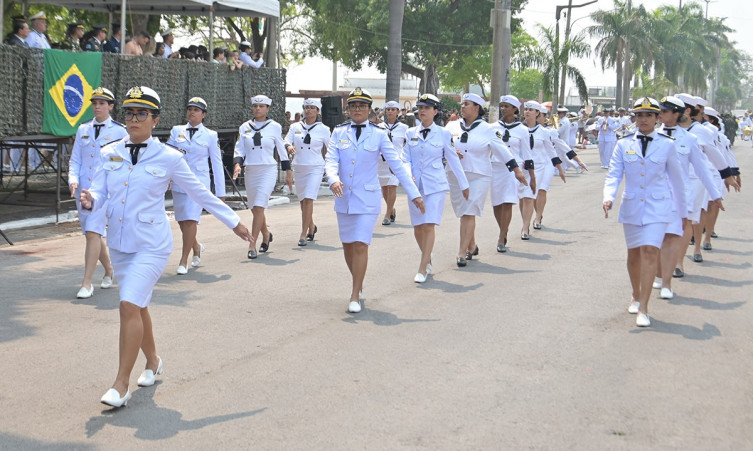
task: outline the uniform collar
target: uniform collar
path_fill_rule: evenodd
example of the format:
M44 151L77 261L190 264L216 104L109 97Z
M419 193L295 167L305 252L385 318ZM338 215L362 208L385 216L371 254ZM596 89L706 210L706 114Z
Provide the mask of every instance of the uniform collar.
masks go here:
M108 116L108 118L104 120L106 121L100 123L95 119L93 119L92 124L95 125L104 125L105 127L109 126L112 121L112 118Z

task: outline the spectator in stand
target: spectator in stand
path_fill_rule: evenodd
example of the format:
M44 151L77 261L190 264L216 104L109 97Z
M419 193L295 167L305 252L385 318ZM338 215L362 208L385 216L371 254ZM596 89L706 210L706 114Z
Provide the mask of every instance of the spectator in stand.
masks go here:
M106 37L107 31L106 25L96 25L88 35L88 39L84 38L85 42L83 49L84 51L88 51L103 52L102 47Z
M179 58L179 53L173 51L172 46L174 42L173 29L169 29L164 31L161 35L163 39L164 47L164 52L162 55L163 58Z
M153 54L151 55L154 57L164 57L166 46L164 42L157 42L155 45L155 50Z
M26 40L29 47L45 49L49 49L51 48L49 40L46 35L47 27L47 21L45 12L41 11L30 17L31 30Z
M125 54L130 55L135 55L139 56L143 55L143 48L150 42L151 38L149 34L143 31L135 35L125 46Z
M103 48L103 52L116 53L121 53L121 48L122 32L120 24L116 23L112 23L112 34L110 38L104 43Z
M215 48L213 51L213 57L212 62L218 64L222 63L222 64L226 63L226 53L224 48Z
M230 70L232 71L237 69L241 69L243 67L243 63L240 61L239 56L239 52L237 51L231 51L228 55L228 65L230 66Z
M28 47L26 40L30 33L30 29L24 17L22 15L13 17L12 31L8 34L4 43L8 45L24 47Z
M64 41L59 44L59 48L64 50L79 51L81 50L80 41L84 33L84 26L80 23L72 23L68 25Z
M197 45L197 59L202 61L206 61L206 62L210 61L209 52L207 48L203 45L199 45L198 47Z
M260 53L254 53L253 56L251 55L252 51L251 49L252 45L249 41L242 41L240 45L240 61L245 65L247 65L257 69L263 66L264 61Z
M301 121L301 113L297 112L296 114L295 112L294 120L292 122L296 123Z

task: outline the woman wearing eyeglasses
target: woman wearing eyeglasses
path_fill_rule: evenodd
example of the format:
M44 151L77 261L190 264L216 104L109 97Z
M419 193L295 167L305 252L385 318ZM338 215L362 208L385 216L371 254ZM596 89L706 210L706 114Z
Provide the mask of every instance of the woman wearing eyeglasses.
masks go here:
M234 158L234 181L240 175L242 166L245 165L245 180L248 204L252 212L252 234L254 241L249 245L248 256L249 260L258 258L255 243L260 231L263 237L259 252L266 253L274 237L267 227L265 212L277 179L277 163L274 157L275 150L280 158L282 170L286 171L286 183L292 190L292 170L282 137L282 126L277 122L267 117L272 101L268 96L258 95L252 98L253 114L254 118L241 125L239 129L239 138L235 145ZM291 154L295 153L292 148Z
M397 177L393 174L383 156L379 161L378 165L379 175L379 181L382 188L382 194L387 207L382 222L383 227L395 222L396 214L395 204L397 196L397 187L399 184ZM406 134L408 126L398 121L399 109L399 103L395 101L390 101L385 103L384 111L385 115L385 120L379 125L387 131L388 136L398 154L402 157L404 148L406 144Z
M368 117L373 97L365 90L356 87L349 95L347 101L350 121L335 127L327 147L325 169L335 200L340 239L343 245L345 260L352 277L352 289L348 306L348 313L359 313L362 309L360 297L368 261L368 250L381 207L380 187L378 177L378 161L383 156L402 184L409 198L421 213L426 211L419 191L412 179L408 167L396 152L385 131L368 121Z
M221 152L219 148L217 132L204 127L203 123L206 117L208 107L206 101L199 97L194 97L189 100L186 112L187 124L173 127L167 144L172 145L184 151L184 158L192 171L206 187L210 188L209 159L211 162L216 196L223 201L225 196L225 178ZM177 184L172 187L175 217L179 224L182 236L182 252L177 272L178 276L187 274L188 259L189 253L193 251L192 267L198 267L201 262L201 254L205 247L197 241L197 230L201 215L202 209L201 205L191 200L180 186Z
M305 99L303 104L304 114L304 120L292 124L285 138L285 146L290 155L295 155L293 167L296 191L300 204L302 219L302 226L298 246L306 246L308 241L313 241L318 230L313 219L313 211L314 201L318 198L318 194L324 172L324 161L323 154L330 137L330 129L319 120L319 114L321 107L321 101L314 99Z
M460 243L456 261L457 267L465 267L468 261L480 253L475 238L475 218L482 215L492 178L492 156L498 161L504 162L510 172L514 171L519 183L527 185L526 179L519 167L512 153L502 140L503 135L497 130L483 120L484 110L484 100L476 94L468 93L463 95L461 107L461 120L449 122L446 128L453 134L454 144L470 188L468 199L463 196L463 187L452 172L447 173L453 210L460 221Z
M129 385L131 372L141 349L146 358L146 369L138 379L138 386L152 386L155 382L155 376L163 371L163 363L157 352L149 309L154 287L165 268L173 246L171 230L164 207L164 195L170 183L178 184L190 197L245 240L252 241L250 233L233 211L213 195L191 171L181 153L152 137L152 130L159 123L160 101L158 94L148 87L134 87L128 91L123 102L128 138L103 147L100 167L89 190L82 190L80 197L82 207L94 211L105 208L108 221L107 241L120 291L120 306L119 368L114 384L101 398L102 403L115 407L126 405L131 396Z

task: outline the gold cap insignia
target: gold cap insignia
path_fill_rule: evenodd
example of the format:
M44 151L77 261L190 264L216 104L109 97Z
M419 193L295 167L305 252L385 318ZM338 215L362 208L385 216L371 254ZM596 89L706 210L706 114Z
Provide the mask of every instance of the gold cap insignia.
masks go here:
M359 87L358 87L353 91L353 95L359 96L363 94L362 89Z
M496 131L496 135L498 138L502 138L502 133L501 135L500 131Z
M143 92L141 90L139 86L131 88L126 95L130 98L140 98L143 96Z
M652 105L648 97L644 97L643 101L642 99L641 107L644 108L651 108L652 106Z
M103 89L102 87L98 87L93 91L93 95L103 95L104 93Z
M665 103L667 101L667 97L663 97L660 101L661 103Z

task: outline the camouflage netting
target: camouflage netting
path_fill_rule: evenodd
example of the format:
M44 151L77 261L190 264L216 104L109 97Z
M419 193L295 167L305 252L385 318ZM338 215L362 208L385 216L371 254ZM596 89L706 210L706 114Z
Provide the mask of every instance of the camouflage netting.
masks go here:
M215 129L235 129L251 117L251 99L254 95L263 94L274 100L269 116L279 122L284 120L285 105L286 71L282 69L247 69L232 71L225 65L182 60L166 60L147 56L135 58L103 53L102 85L112 90L118 99L118 107L114 109L114 118L123 121L123 113L119 107L120 101L129 88L138 85L151 87L160 95L162 106L161 118L158 129L169 130L173 125L185 123L185 108L189 98L196 96L204 98L210 107L205 125ZM0 114L0 137L42 134L44 87L44 64L42 51L37 49L27 49L4 45L0 45L0 88L2 92Z

